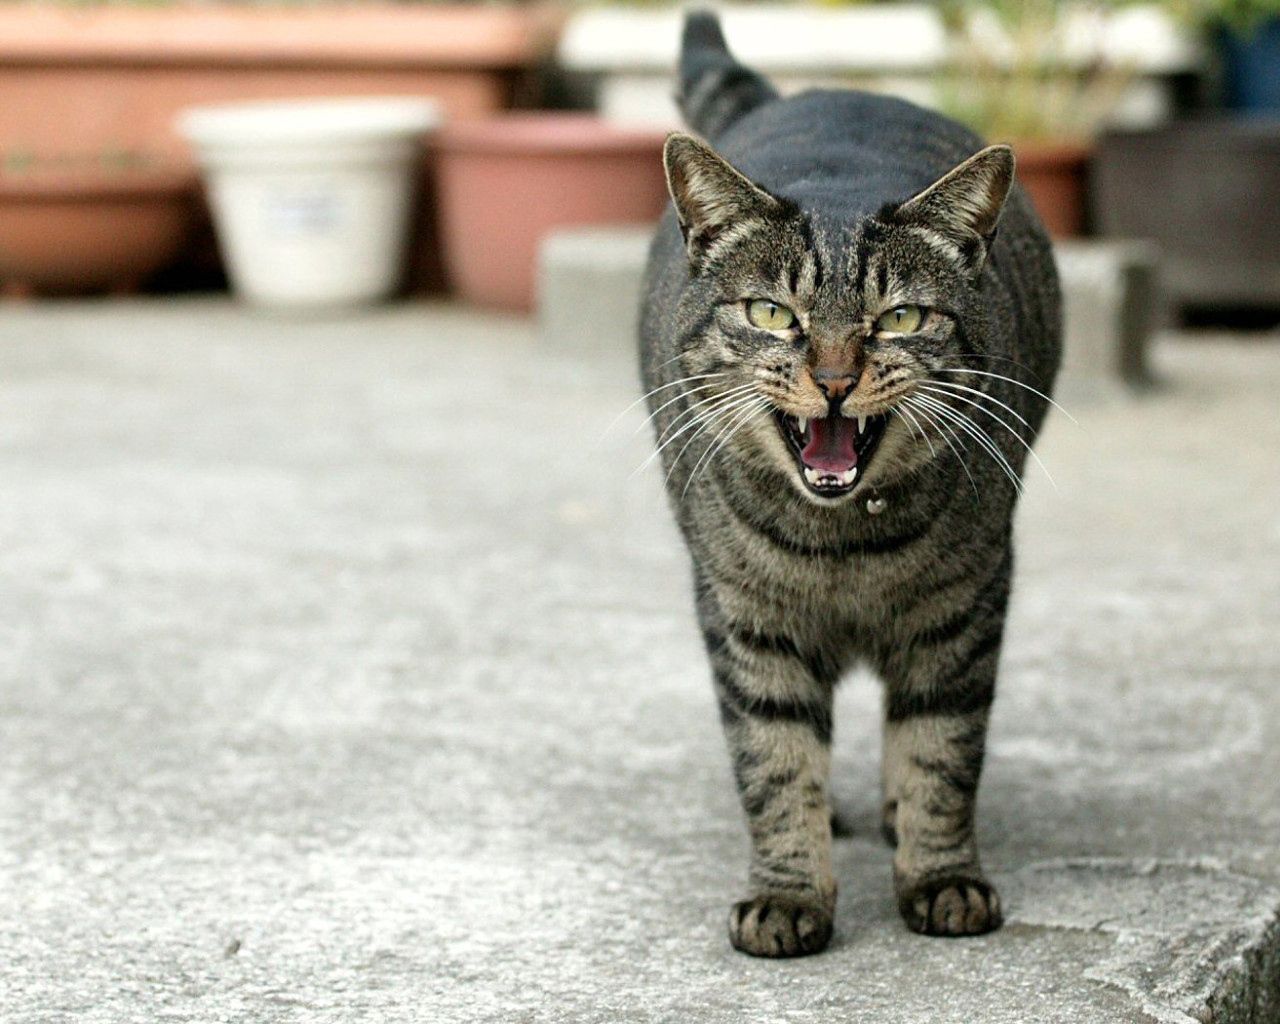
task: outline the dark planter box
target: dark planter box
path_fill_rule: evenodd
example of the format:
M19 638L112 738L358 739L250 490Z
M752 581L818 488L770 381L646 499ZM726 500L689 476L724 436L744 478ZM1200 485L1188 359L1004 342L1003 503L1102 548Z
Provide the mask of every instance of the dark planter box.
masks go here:
M1164 257L1163 280L1172 299L1185 305L1280 305L1280 121L1222 119L1181 123L1154 130L1109 133L1099 142L1093 179L1094 222L1100 234L1112 237L1148 239L1157 243Z

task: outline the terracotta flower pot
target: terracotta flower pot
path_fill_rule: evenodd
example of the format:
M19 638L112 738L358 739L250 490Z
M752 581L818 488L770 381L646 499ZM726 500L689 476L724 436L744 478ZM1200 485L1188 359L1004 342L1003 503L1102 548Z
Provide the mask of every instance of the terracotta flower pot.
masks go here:
M196 175L186 170L110 170L106 169L0 174L0 281L9 294L130 291L172 259L184 240L192 222L197 191Z
M447 128L437 140L439 214L446 269L450 282L464 298L482 304L518 310L533 308L537 251L543 237L559 226L656 222L668 200L661 157L665 132L621 129L589 115L542 113L513 115Z
M1087 175L1092 149L1080 143L1026 142L1014 144L1017 163L1016 175L1031 199L1042 220L1052 236L1062 238L1077 237L1083 233L1085 219Z
M180 110L192 106L242 100L371 95L418 95L438 101L449 120L485 116L509 106L517 80L549 52L558 25L547 10L501 6L417 5L374 2L348 5L250 6L223 4L173 4L164 6L0 4L0 109L5 111L2 143L38 151L68 146L83 151L110 146L159 152L176 162L190 161L190 154L172 126Z
M173 126L180 111L188 107L249 100L375 95L421 96L439 102L449 122L489 116L511 106L517 94L528 102L533 69L552 51L564 11L552 4L414 4L372 0L341 4L82 4L0 3L0 149L39 152L70 149L87 152L112 148L155 152L172 163L192 165L192 155ZM436 281L430 260L413 269L411 281L418 286ZM195 262L208 263L208 250L191 254Z

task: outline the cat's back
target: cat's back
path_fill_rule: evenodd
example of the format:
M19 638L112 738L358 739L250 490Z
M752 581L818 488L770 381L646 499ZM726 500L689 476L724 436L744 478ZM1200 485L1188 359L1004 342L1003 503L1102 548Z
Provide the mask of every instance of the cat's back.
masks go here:
M747 175L774 192L829 215L854 217L875 212L886 203L908 198L983 146L982 140L970 130L940 114L901 99L854 90L814 90L759 107L745 114L714 141L717 150Z

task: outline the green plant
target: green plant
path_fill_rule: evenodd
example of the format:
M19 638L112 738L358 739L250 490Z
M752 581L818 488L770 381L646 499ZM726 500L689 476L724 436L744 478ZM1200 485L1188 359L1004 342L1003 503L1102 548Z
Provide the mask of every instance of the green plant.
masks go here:
M1101 42L1108 15L1122 3L1099 0L943 0L941 7L953 41L953 59L940 76L938 95L943 110L994 140L1062 139L1087 140L1115 109L1133 77L1133 68L1105 57Z
M1179 5L1189 9L1196 21L1203 25L1225 28L1241 36L1253 35L1265 22L1280 18L1280 0L1185 0Z

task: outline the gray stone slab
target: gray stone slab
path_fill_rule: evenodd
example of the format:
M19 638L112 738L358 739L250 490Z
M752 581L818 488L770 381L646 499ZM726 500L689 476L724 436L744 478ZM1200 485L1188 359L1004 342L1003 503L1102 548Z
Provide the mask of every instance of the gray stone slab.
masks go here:
M892 904L888 853L875 836L878 693L870 680L855 676L840 692L835 790L856 834L837 845L841 900L833 948L803 962L761 963L728 949L723 916L742 883L746 849L691 608L687 568L653 469L631 476L651 446L634 409L607 429L637 393L631 352L550 352L526 322L419 305L306 324L252 316L220 301L0 307L0 1021L33 1022L790 1022L1275 1024L1280 999L1280 652L1274 641L1280 597L1275 345L1168 338L1154 353L1166 387L1134 402L1075 409L1080 426L1052 416L1040 450L1058 489L1033 472L1018 523L1020 564L979 819L986 858L1005 895L1010 924L981 940L931 940L906 933Z
M1159 251L1153 244L1137 241L1072 240L1055 243L1055 253L1062 288L1065 332L1064 354L1061 378L1064 387L1079 390L1116 383L1138 388L1152 382L1147 355L1155 334L1167 321L1166 300L1162 290Z
M1065 330L1064 357L1060 386L1064 392L1084 400L1125 395L1129 389L1151 383L1148 354L1154 335L1167 318L1157 249L1144 242L1075 240L1056 244L1056 252L1062 288ZM540 333L544 346L569 352L628 352L634 344L642 277L652 232L638 227L564 228L546 237L539 254L539 303Z
M539 311L541 339L550 348L587 352L601 350L619 352L634 344L638 322L643 271L653 231L651 227L635 226L564 228L547 235L539 249Z

